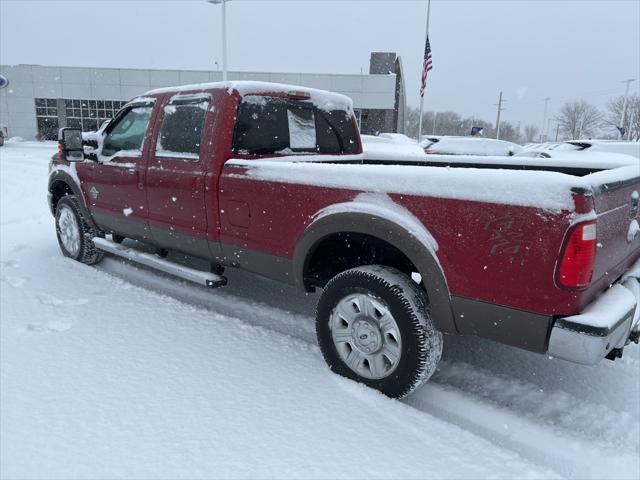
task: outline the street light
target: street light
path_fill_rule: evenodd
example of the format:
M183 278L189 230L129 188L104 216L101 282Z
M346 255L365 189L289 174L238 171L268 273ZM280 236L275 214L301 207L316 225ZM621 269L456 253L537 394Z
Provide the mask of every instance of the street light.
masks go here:
M621 114L620 125L620 129L624 129L624 123L627 105L627 100L629 89L630 84L636 80L634 79L629 79L621 83L626 83L625 96L624 94L623 106ZM619 130L618 140L622 140L624 136L622 132L623 130Z
M227 82L227 66L226 31L226 2L231 0L207 0L208 3L215 4L222 4L222 70L223 68L222 75L223 75L222 80Z

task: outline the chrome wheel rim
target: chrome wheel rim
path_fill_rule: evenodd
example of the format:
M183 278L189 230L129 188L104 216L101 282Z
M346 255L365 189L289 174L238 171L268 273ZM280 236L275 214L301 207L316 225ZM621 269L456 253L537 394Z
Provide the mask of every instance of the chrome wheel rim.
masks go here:
M58 229L61 242L65 249L70 255L75 256L78 254L80 247L80 229L76 218L72 210L67 205L62 205L60 211L58 218Z
M402 347L400 331L396 322L387 305L380 299L372 295L363 293L355 293L347 296L340 300L332 312L330 318L330 326L333 342L339 356L346 365L358 375L368 379L379 379L387 377L397 368L401 357Z

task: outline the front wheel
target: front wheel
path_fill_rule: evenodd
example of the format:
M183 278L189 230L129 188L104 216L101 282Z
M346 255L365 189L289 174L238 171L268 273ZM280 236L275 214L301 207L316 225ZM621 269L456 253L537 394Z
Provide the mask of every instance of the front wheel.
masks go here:
M58 241L61 250L64 255L78 261L89 265L99 263L103 257L103 253L94 246L92 239L97 233L84 218L75 196L69 195L60 199L56 207L56 229Z
M326 286L318 303L316 319L316 331L320 348L324 358L331 370L338 374L375 388L390 397L400 398L409 394L429 379L435 371L442 354L442 335L434 327L430 317L425 293L406 275L391 267L373 265L350 269L337 275Z

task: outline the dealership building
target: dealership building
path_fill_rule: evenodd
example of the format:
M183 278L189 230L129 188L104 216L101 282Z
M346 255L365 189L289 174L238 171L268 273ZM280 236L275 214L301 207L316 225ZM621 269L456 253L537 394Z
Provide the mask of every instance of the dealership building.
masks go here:
M57 66L24 65L10 66L0 65L0 73L6 80L0 90L0 124L8 128L8 137L21 137L25 139L56 139L58 129L66 126L81 128L85 131L96 130L104 121L109 119L130 99L155 88L187 84L221 81L222 73L218 71L157 70L63 67ZM228 80L251 80L286 83L338 92L346 95L353 100L355 113L363 133L390 132L404 133L405 115L405 90L401 59L395 53L374 51L371 55L369 74L326 74L247 72L228 72Z

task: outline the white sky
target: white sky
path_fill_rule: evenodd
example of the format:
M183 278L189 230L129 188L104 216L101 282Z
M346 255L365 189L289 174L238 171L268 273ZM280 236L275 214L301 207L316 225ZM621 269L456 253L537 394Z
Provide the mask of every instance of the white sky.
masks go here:
M453 110L493 122L498 93L502 88L506 101L502 119L538 124L542 121L543 98L549 96L551 114L565 101L581 97L599 105L624 90L623 79L640 77L640 0L432 0L430 30L434 67L430 74L424 109ZM215 60L221 63L220 6L198 1L36 1L0 0L0 63L111 67L186 69L214 69ZM335 73L367 72L370 51L395 51L403 58L409 105L417 106L427 1L384 0L380 1L234 0L227 4L229 70ZM632 85L632 92L638 92L639 80Z

